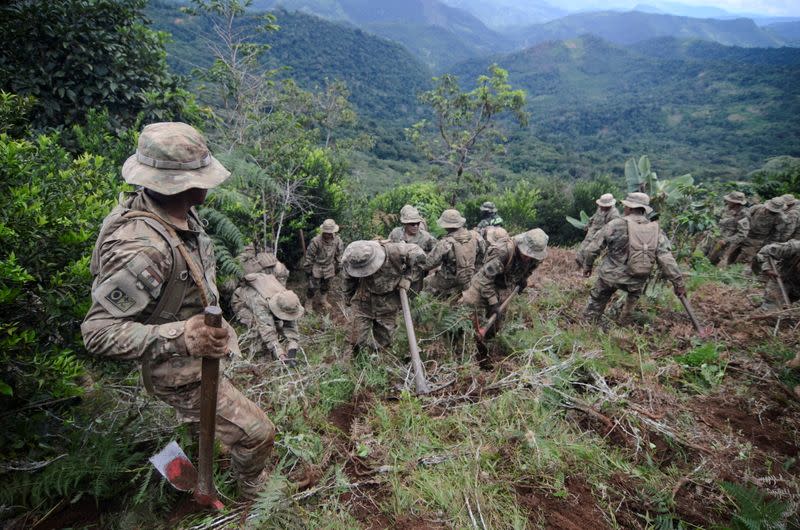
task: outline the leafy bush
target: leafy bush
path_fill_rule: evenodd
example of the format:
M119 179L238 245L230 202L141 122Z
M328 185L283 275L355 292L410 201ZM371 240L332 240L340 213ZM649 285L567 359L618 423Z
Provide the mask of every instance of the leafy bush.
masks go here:
M758 195L765 199L788 193L800 194L800 158L788 156L780 156L771 159L763 166L750 174L754 185L754 188Z
M417 208L422 216L426 219L429 229L435 232L439 231L436 222L439 216L449 205L435 184L431 183L414 183L409 185L399 186L377 196L369 202L368 207L369 211L373 212L370 220L371 228L374 233L386 236L393 228L399 224L399 212L404 205L409 204Z

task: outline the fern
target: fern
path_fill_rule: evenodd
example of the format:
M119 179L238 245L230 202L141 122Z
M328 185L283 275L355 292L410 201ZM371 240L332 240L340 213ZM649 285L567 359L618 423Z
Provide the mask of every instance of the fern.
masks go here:
M217 267L220 277L239 279L243 274L242 266L234 256L238 255L242 250L245 244L245 237L231 219L223 213L212 208L205 207L200 210L201 216L208 222L207 230L214 242Z
M727 482L722 482L721 487L733 500L737 507L737 512L731 521L733 529L742 530L775 530L785 528L785 522L784 517L787 511L787 505L777 500L768 500L765 494L758 488Z
M294 504L288 492L288 485L285 478L276 472L272 474L264 485L262 490L258 495L251 509L251 514L247 522L247 528L260 529L303 527L302 522L294 509Z

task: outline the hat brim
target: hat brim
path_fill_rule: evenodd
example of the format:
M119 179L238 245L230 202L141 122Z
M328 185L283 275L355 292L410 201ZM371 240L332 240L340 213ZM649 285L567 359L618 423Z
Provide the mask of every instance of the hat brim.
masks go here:
M285 311L280 308L277 303L277 296L273 296L273 297L269 299L268 304L271 312L280 319L286 321L293 321L298 319L302 317L305 311L302 305L298 304L297 310L292 313Z
M416 224L424 222L424 221L422 217L413 217L409 218L405 218L405 219L401 218L400 223L403 224Z
M726 196L725 195L724 199L726 202L734 204L745 205L746 201L735 199L730 198Z
M354 267L352 262L348 258L346 249L342 259L345 271L349 276L357 278L367 277L377 272L386 260L386 253L382 246L377 241L365 241L368 245L376 247L373 258L369 263L362 267Z
M172 170L155 168L141 163L134 154L125 161L122 168L122 177L127 183L144 187L165 195L174 195L192 188L210 189L218 186L228 179L231 174L215 157L211 156L209 165L195 170Z
M467 220L463 217L461 217L459 223L451 222L446 222L441 220L437 220L438 226L442 228L458 228L463 227Z
M526 256L540 261L546 258L547 254L547 249L540 250L536 250L532 247L525 243L525 241L516 237L514 239L516 246L522 254Z
M335 225L333 229L327 229L321 226L320 227L321 233L326 233L333 234L338 233L340 229L339 225Z
M609 201L602 201L599 199L595 201L598 206L605 207L611 207L615 205L616 203L616 199L612 199Z
M776 213L780 213L784 211L784 208L780 207L777 210L775 206L771 206L769 203L765 203L765 208L771 212Z
M646 214L652 213L653 209L648 205L642 204L637 202L629 201L624 199L620 202L625 206L631 208L640 209L644 209Z

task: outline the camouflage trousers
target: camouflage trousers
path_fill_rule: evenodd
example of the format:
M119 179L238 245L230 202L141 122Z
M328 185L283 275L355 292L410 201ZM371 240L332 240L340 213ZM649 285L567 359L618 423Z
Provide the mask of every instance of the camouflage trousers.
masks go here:
M736 259L736 263L752 264L753 260L760 250L764 245L764 241L755 239L746 239L741 243L739 253Z
M598 277L597 281L590 291L590 298L584 313L584 319L591 321L596 321L600 319L610 299L617 290L623 290L628 294L623 312L628 315L643 293L645 285L644 281L640 283L630 284L618 284L605 281L602 277Z
M334 278L332 277L322 278L324 277L316 277L312 275L308 275L308 289L307 294L308 298L313 298L316 292L318 291L323 294L327 293L330 290L330 286Z
M712 244L707 248L705 253L707 257L712 264L717 265L725 257L725 262L729 261L733 250L732 246L723 239L710 242Z
M397 316L401 308L399 295L395 292L384 295L370 294L365 300L357 299L353 300L354 327L352 341L355 348L380 349L388 347L391 343L394 332L397 326Z
M233 386L227 378L221 376L218 391L216 425L216 437L231 449L231 460L239 482L255 480L266 466L274 441L275 427L263 411ZM160 386L158 379L153 379L155 396L176 409L180 417L191 422L199 422L200 408L200 383L194 383L175 388Z
M784 305L784 300L780 288L776 279L770 277L765 286L761 308L763 310L771 311L781 309ZM788 282L783 277L783 284L790 302L793 303L800 299L800 285L792 282Z

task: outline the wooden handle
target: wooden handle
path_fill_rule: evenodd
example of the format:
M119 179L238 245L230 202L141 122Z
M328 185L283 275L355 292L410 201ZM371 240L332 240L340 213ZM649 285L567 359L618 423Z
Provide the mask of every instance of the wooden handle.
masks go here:
M399 292L404 319L409 343L410 353L414 370L416 390L418 394L426 394L430 392L430 388L426 379L424 372L424 368L422 364L419 351L412 319L406 290L400 287Z
M199 443L198 482L194 495L196 502L219 510L222 505L218 498L213 479L213 457L215 426L219 377L219 359L204 357L202 363L200 398L200 434ZM222 326L222 309L217 306L207 306L204 311L204 321L207 326L218 328Z
M207 306L204 311L204 322L207 326L212 327L218 328L222 327L222 309L218 306Z

